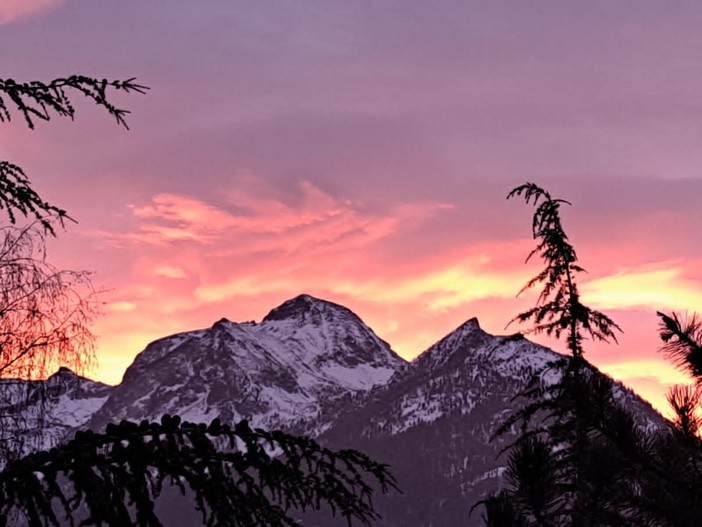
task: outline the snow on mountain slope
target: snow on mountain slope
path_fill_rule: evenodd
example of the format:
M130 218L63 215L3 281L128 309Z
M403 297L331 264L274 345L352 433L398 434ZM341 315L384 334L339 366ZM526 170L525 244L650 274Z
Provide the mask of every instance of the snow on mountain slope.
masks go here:
M179 413L185 420L206 421L217 416L230 423L246 417L256 426L304 431L325 411L327 412L344 397L366 392L385 383L406 364L354 314L344 307L302 294L272 310L261 322L236 323L223 319L207 329L167 337L150 344L134 361L106 403L91 419L89 426L98 430L109 422L124 419L138 420L157 417L164 413Z
M326 445L335 448L356 448L380 461L389 463L405 494L375 499L384 519L376 527L480 526L479 515L468 516L471 504L500 485L503 461L498 455L510 437L492 438L497 428L521 403L516 397L536 372L544 384L556 383L561 374L555 364L562 356L519 335L493 336L483 331L476 319L470 319L408 364L400 358L349 309L302 294L272 310L261 322L236 323L222 319L209 328L170 336L149 344L128 369L121 384L113 388L84 379L63 368L45 382L0 381L0 400L6 399L4 415L18 415L36 429L36 436L26 436L44 447L53 446L76 427L86 426L99 430L111 421L157 419L164 413L178 414L188 421L207 421L217 417L232 422L247 417L253 425L315 435ZM637 415L641 426L660 428L663 422L650 406L620 384L615 386L617 400ZM308 527L342 525L326 519L320 523L304 521ZM42 414L39 395L42 390L46 395ZM33 447L31 440L21 447L24 453Z
M366 406L347 408L319 439L332 447L356 448L391 466L404 492L403 496L379 497L377 503L383 518L378 527L406 525L421 526L463 526L482 525L478 512L469 518L470 506L486 494L500 487L503 461L499 453L515 436L494 437L496 430L524 401L517 396L536 372L545 384L555 383L561 376L557 364L562 356L519 335L493 336L481 330L477 320L471 319L416 358L407 368L392 379L385 388L375 391ZM647 404L621 385L614 385L619 400L637 415L642 426L659 428L663 426L662 418Z
M12 379L0 380L0 428L3 438L16 438L12 440L2 442L5 447L15 455L39 449L48 449L63 441L74 430L83 426L104 403L113 387L77 375L68 368L60 368L56 373L44 381L27 381Z

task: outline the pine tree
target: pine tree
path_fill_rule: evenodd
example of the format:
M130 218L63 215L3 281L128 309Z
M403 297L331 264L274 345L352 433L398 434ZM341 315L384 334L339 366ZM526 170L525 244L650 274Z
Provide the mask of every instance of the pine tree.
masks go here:
M497 433L504 433L521 421L523 432L510 452L506 477L510 488L503 495L487 499L486 506L494 500L512 500L512 507L522 513L521 519L529 525L556 526L566 525L579 526L600 525L604 517L614 515L613 509L604 496L618 483L616 471L605 477L595 478L592 470L609 451L601 446L598 428L598 417L615 410L616 406L611 395L611 384L603 381L583 358L585 337L603 341L616 341L616 332L622 330L608 316L583 304L578 290L577 277L586 270L579 265L577 254L562 225L560 211L566 200L554 198L546 191L531 182L512 189L507 198L521 197L536 208L532 220L532 236L538 243L526 260L538 255L544 262L544 268L525 285L519 293L541 284L541 290L535 306L516 316L511 322L534 322L527 332L558 337L565 334L570 356L547 366L561 371L561 380L555 385L543 385L537 371L523 395L527 401L524 407L507 420Z
M525 322L533 320L534 325L526 332L538 334L543 333L558 338L563 332L567 332L567 346L573 358L578 359L583 355L583 339L586 334L595 340L616 342L616 332L622 330L611 318L581 303L577 282L577 275L586 271L578 263L577 255L563 228L560 217L560 209L563 204L571 205L568 201L551 197L550 193L530 182L512 189L507 198L523 197L527 204L532 204L536 207L532 222L532 237L538 241L536 248L527 256L527 262L536 254L545 262L545 267L522 288L521 293L541 283L542 287L536 306L516 316L511 322Z
M178 416L164 416L160 423L143 421L139 424L124 421L118 425L108 425L105 433L78 432L73 440L46 452L38 452L10 463L0 474L0 525L7 525L12 518L24 518L29 527L57 526L62 519L75 526L77 515L84 516L79 525L137 526L150 527L162 526L154 505L165 487L171 485L192 498L193 504L201 514L203 525L229 527L292 527L298 525L295 515L303 511L330 508L333 515L368 526L379 517L373 508L371 499L376 487L383 492L398 488L387 467L354 450L330 451L308 438L250 428L246 420L232 428L216 419L209 425L181 422Z
M501 434L520 421L524 430L509 452L505 477L507 488L483 501L486 525L563 527L570 526L654 526L689 527L699 525L702 514L702 440L700 436L702 387L702 321L695 315L688 318L660 313L661 351L697 381L694 386L675 387L668 396L676 417L670 424L670 432L649 432L638 427L633 416L614 399L611 379L596 371L584 359L583 337L616 342L615 331L621 331L607 316L583 305L579 296L575 277L584 270L577 263L577 256L562 227L559 210L566 201L554 198L533 183L514 188L509 197L522 196L537 206L532 225L533 238L540 240L531 255L539 254L546 264L545 268L526 285L525 290L541 282L543 289L535 307L515 317L516 321L534 320L533 332L559 336L565 332L570 356L551 365L564 373L555 386L540 386L537 374L524 394L528 402L500 428Z

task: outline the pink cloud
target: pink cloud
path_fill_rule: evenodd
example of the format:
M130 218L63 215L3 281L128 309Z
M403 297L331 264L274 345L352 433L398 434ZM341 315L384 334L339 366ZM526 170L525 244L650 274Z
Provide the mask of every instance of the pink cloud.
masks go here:
M0 4L0 24L6 24L20 20L42 13L59 6L64 3L64 0L3 0Z
M129 232L103 232L96 233L105 240L122 244L127 243L161 245L182 242L218 244L221 257L226 253L231 257L243 251L247 254L272 251L287 254L303 250L326 252L368 246L406 227L421 221L450 206L442 203L419 203L399 205L384 213L365 212L362 203L335 198L308 182L301 182L298 187L299 197L294 203L278 197L269 197L260 189L244 188L229 192L224 206L216 206L201 200L177 194L161 194L154 196L149 204L130 207L139 227Z
M131 266L116 289L116 309L110 310L98 329L107 337L100 346L105 360L101 378L116 380L125 352L138 334L144 343L168 333L208 326L223 315L233 320L259 320L277 303L303 292L341 303L353 309L403 356L411 359L471 316L478 316L484 329L492 333L505 334L527 329L516 325L504 328L510 318L534 304L534 290L516 298L516 293L540 267L540 262L523 263L535 241L525 238L438 244L427 251L425 241L443 237L445 221L461 221L457 210L439 202L418 201L373 208L363 201L339 198L306 181L285 192L252 176L237 181L236 190L220 192L216 199L207 200L174 193L156 195L146 203L130 207L132 228L100 234L106 240L120 242L120 253L130 253ZM579 280L585 302L610 314L625 330L619 346L588 343L588 358L662 407L664 387L679 378L670 367L661 367L656 376L649 373L665 360L657 351L655 309L696 309L702 290L694 261L661 260L653 248L634 239L615 253L599 239L586 237L577 244L585 266L591 270ZM557 350L563 350L562 343L544 338L536 338ZM115 328L130 327L129 339ZM415 248L395 252L391 247Z

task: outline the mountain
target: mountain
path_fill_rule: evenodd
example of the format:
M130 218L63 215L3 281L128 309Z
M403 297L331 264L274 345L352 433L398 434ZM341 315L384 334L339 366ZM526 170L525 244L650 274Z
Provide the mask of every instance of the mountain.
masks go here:
M210 328L166 337L147 346L126 371L123 380L112 392L108 400L89 422L91 428L99 430L108 423L125 419L137 421L166 413L178 413L188 421L208 421L216 417L232 423L246 417L255 426L310 433L317 422L343 400L386 384L393 375L405 367L405 362L357 316L345 307L303 294L273 309L261 322L235 323L223 318Z
M42 441L51 446L76 426L102 430L108 422L159 418L164 413L178 414L190 421L208 421L216 417L232 423L246 417L256 426L312 435L331 448L356 448L385 463L389 463L404 493L378 497L374 502L384 518L376 527L467 527L481 525L478 512L469 517L470 506L487 493L500 487L504 461L499 453L515 435L493 439L494 432L521 403L517 396L537 371L545 384L555 383L561 374L556 362L563 356L518 335L496 336L484 332L476 319L470 319L409 363L397 356L359 317L345 307L302 294L272 310L261 322L236 323L222 318L211 327L166 337L149 344L136 358L119 385L111 388L79 377L64 368L47 381L27 384L31 390L44 390L51 395L45 405L46 422L50 424ZM662 428L663 420L648 404L618 383L614 395L637 416L640 427ZM166 525L197 525L197 520L169 504L162 508L173 521ZM303 523L309 527L345 526L345 522L306 516ZM33 397L24 412L31 417L34 411Z
M60 368L57 372L44 381L26 381L14 379L4 379L0 381L0 428L3 432L3 437L13 437L12 430L30 431L1 445L14 453L19 452L25 454L38 449L48 449L58 444L70 433L76 429L83 427L92 416L107 400L113 387L80 376L67 368Z
M563 356L518 335L494 336L482 331L476 318L471 319L420 355L362 407L348 408L318 440L334 448L356 448L391 466L403 490L403 496L378 497L375 503L383 518L377 527L423 526L467 527L483 525L478 511L469 517L471 506L488 493L500 487L504 461L499 453L516 437L513 433L493 439L496 430L521 402L516 396L525 389L534 372L541 372L542 383L550 384L559 380L560 372L554 363ZM615 397L638 417L640 426L660 429L664 422L651 406L620 384L615 384ZM316 525L336 525L324 520Z

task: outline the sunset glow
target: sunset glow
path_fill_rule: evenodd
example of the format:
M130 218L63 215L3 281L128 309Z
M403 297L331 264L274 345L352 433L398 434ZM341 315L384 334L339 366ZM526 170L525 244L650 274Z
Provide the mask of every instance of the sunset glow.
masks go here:
M525 329L507 323L536 299L534 291L515 295L539 269L539 261L523 262L535 244L530 238L531 207L505 198L512 186L532 180L574 203L563 211L565 227L587 272L579 279L584 302L609 314L625 330L618 345L586 345L591 361L663 409L667 388L686 379L658 354L656 310L702 312L701 169L699 94L702 84L699 62L701 8L688 4L667 10L652 2L582 2L549 2L538 8L517 2L386 2L172 2L167 5L130 0L114 4L76 0L4 2L0 12L3 77L30 80L80 73L118 78L135 77L152 88L147 96L119 96L118 102L131 110L128 132L90 105L80 102L75 123L55 121L27 131L18 115L0 130L4 158L23 166L45 199L63 206L79 221L51 243L51 259L64 268L95 270L95 283L106 290L104 314L95 325L100 363L95 377L116 384L136 354L155 338L212 325L223 316L235 321L259 320L284 300L304 292L348 306L408 360L474 315L486 331L503 335ZM564 344L541 340L559 351Z

